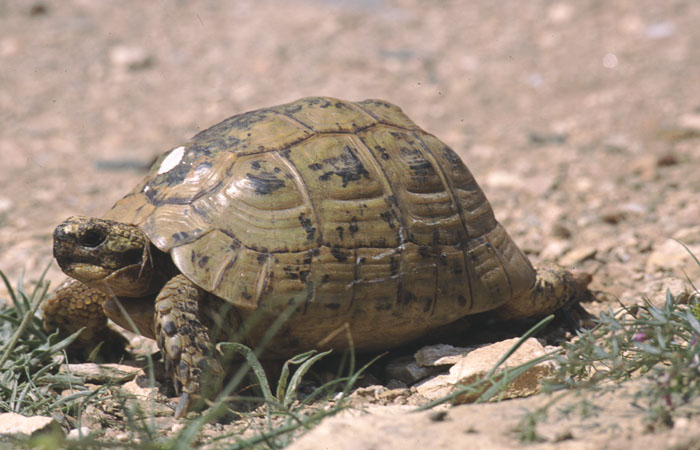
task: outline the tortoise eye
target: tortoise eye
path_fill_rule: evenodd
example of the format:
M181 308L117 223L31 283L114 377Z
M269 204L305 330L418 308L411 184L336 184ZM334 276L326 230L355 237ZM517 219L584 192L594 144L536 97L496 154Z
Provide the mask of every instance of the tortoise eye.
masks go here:
M83 247L93 248L97 247L103 243L106 239L106 235L99 230L93 229L85 231L80 237L79 242Z

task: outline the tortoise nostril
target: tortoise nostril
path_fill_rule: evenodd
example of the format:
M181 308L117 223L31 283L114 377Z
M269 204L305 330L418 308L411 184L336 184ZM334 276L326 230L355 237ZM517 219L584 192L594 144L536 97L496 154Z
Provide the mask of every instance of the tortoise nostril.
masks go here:
M92 248L98 247L100 245L105 241L106 237L104 233L99 230L93 229L89 229L82 234L79 239L79 242L81 246Z

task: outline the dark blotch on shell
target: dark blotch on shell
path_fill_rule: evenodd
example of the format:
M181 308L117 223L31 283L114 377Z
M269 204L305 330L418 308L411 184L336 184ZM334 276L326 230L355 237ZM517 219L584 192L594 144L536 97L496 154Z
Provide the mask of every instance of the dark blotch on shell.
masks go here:
M300 213L298 218L302 228L306 231L307 235L307 240L313 241L315 235L316 229L313 225L311 219L306 217L305 213Z
M257 195L268 195L284 187L286 183L282 180L278 179L273 176L260 176L249 173L247 173L246 176L251 182Z
M331 248L331 253L339 262L343 262L347 260L348 256L348 255L339 248Z

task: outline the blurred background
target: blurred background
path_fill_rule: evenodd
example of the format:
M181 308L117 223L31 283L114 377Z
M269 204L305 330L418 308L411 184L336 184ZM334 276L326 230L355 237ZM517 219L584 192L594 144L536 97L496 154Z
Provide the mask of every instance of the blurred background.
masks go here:
M77 0L0 0L0 268L14 280L23 268L33 281L51 260L51 232L69 214L100 215L136 184L153 158L230 115L318 94L353 100L381 98L397 104L422 127L442 139L462 156L493 204L497 216L534 261L548 259L594 272L595 286L623 298L673 274L683 277L664 249L673 235L700 247L700 176L700 2L693 0L552 1L282 0L191 1ZM48 275L54 283L62 277L54 264Z

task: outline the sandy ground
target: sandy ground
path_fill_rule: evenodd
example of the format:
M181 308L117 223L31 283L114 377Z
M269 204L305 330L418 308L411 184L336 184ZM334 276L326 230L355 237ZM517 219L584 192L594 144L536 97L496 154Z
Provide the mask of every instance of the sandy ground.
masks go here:
M700 276L672 236L700 251L700 139L700 3L694 0L544 1L295 0L181 1L0 1L0 267L13 281L23 269L27 280L35 280L51 259L51 232L69 214L100 215L136 184L153 158L230 115L311 95L329 95L348 99L383 98L401 106L410 117L458 151L486 192L500 221L534 261L551 260L594 273L593 288L605 292L610 303L588 305L593 311L609 307L616 298L628 303L657 297L665 286L682 289L686 272L695 280ZM47 275L54 284L63 277L54 264Z

